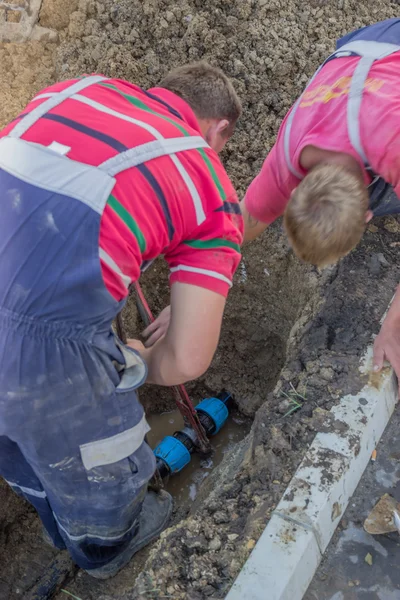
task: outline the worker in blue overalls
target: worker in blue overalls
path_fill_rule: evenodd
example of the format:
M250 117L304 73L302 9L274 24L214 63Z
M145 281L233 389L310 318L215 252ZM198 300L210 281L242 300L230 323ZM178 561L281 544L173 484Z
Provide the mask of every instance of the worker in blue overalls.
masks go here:
M37 95L23 112L0 133L0 475L36 508L49 537L58 548L67 548L76 563L94 577L105 578L115 575L138 550L158 536L168 523L173 501L167 492L157 494L147 489L155 468L155 457L144 439L149 427L135 392L145 381L170 386L196 378L208 368L218 342L225 302L240 255L243 228L237 196L218 156L231 135L242 108L230 81L221 71L203 62L178 68L164 78L161 87L146 91L128 82L95 75L53 85ZM170 322L163 326L159 320L147 348L138 339L124 345L113 333L110 325L127 300L129 285L138 279L143 265L163 254L170 267L171 299Z

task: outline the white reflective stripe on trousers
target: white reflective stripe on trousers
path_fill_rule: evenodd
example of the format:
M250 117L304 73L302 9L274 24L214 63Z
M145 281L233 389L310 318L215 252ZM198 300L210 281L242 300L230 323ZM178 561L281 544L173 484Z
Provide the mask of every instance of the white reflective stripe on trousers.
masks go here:
M39 498L43 498L43 499L47 497L47 495L45 491L38 491L31 488L28 488L7 480L5 480L12 488L16 488L20 489L23 493L31 496Z

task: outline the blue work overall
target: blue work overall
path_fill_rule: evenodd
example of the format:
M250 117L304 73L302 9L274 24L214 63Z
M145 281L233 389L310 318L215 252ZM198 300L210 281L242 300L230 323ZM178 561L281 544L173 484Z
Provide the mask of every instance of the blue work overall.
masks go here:
M200 137L158 139L115 156L96 168L71 160L59 152L57 143L47 147L25 141L20 138L33 123L68 97L106 78L92 76L81 80L59 94L54 94L20 120L5 138L0 139L0 446L0 473L15 491L27 499L36 509L56 546L68 549L77 564L87 570L100 568L114 560L127 546L137 531L138 519L148 482L155 469L154 454L144 440L149 427L135 391L146 379L146 366L138 354L122 345L112 332L111 323L124 304L111 297L103 282L99 252L99 231L103 209L114 186L117 173L150 159L189 148L204 147L207 143ZM111 268L118 269L112 259L100 251L100 256Z
M347 125L349 138L353 147L362 160L366 169L371 172L372 182L369 187L370 208L375 216L381 216L400 213L400 201L391 185L373 173L370 167L361 142L359 117L365 81L374 62L400 51L400 19L393 18L355 31L338 40L335 51L319 68L309 82L306 89L310 86L319 72L328 61L342 57L359 56L360 60L357 65L351 80L347 108ZM294 118L302 97L301 95L291 110L287 121L284 134L284 146L286 162L291 173L300 179L304 178L293 165L290 155L290 133Z

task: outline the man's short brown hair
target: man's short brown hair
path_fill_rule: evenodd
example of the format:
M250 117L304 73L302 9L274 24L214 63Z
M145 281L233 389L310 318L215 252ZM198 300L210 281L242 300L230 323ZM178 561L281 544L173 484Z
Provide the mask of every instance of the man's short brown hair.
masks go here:
M351 251L359 242L364 232L366 224L366 212L368 208L368 194L362 179L341 165L320 165L311 170L294 191L287 206L284 217L285 228L290 242L295 252L302 260L319 266L323 266L334 263Z
M175 93L187 102L194 111L197 117L201 119L226 119L231 124L227 132L230 136L242 111L241 102L229 78L218 68L212 66L206 62L201 61L176 68L166 75L159 85Z

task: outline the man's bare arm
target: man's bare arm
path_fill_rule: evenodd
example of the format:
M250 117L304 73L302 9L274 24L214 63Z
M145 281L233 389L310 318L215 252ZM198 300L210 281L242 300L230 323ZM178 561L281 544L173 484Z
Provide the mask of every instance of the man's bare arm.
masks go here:
M381 328L380 332L376 338L374 344L374 371L381 371L385 359L389 361L393 368L397 376L399 384L399 394L400 392L400 285L397 290L391 306Z
M140 352L148 365L148 382L166 386L176 385L195 379L203 374L209 366L216 350L219 338L223 314L226 300L223 296L204 288L182 283L173 283L171 291L171 320L166 334L151 347Z
M267 227L268 225L259 221L250 215L246 207L245 203L245 199L243 199L240 204L241 209L244 222L244 242L248 242L253 240L259 236Z

